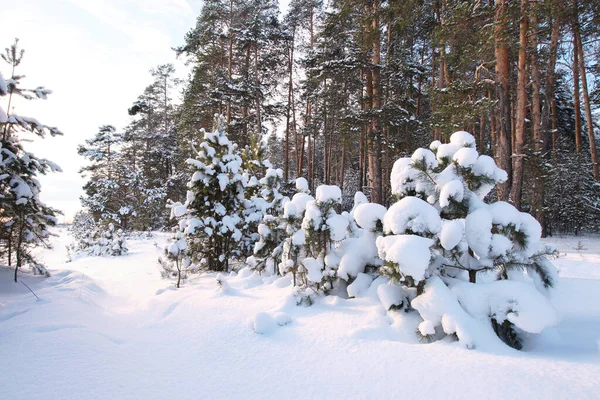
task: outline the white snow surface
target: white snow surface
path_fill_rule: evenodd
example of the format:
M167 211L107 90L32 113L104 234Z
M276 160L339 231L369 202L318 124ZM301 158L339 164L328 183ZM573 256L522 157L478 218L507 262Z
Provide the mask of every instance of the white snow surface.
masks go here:
M379 277L366 289L369 276L355 280L361 287L356 298L320 297L312 307L295 306L290 277L264 277L245 269L235 276L224 275L230 288L219 291L214 273L193 276L179 289L174 289L172 281L162 280L156 260L161 251L153 243L166 244L169 234L155 233L153 240L129 240L130 253L121 257L89 257L66 263L64 246L72 241L67 232L60 228L52 250L40 250L39 255L48 265L53 276L45 278L24 273L19 276L41 299L37 300L23 284L11 282L12 271L0 268L0 383L2 398L14 400L97 399L229 399L233 398L256 399L396 399L400 398L455 399L597 399L600 389L600 237L552 238L544 241L557 246L562 256L556 262L562 276L550 299L558 313L558 323L527 343L524 351L513 350L500 343L469 350L460 342L441 341L420 345L414 331L431 332L434 322L423 324L416 312L392 311L386 313L376 291L387 279ZM264 322L267 329L259 335L254 331L256 322L260 331ZM402 388L389 386L401 377ZM455 296L444 284L446 295Z

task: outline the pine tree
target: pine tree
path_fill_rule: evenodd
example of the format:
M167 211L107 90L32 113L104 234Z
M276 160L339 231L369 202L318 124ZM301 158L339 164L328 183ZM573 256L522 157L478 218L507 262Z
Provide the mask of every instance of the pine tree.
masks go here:
M1 242L0 253L9 267L15 266L14 279L17 283L19 269L28 265L34 273L49 275L45 266L35 259L31 251L34 247L41 245L49 247L48 239L50 235L49 228L57 223L56 216L59 211L45 205L39 198L41 186L38 180L39 175L62 170L57 165L48 160L39 158L25 149L24 133L32 133L42 138L49 134L53 136L62 134L57 128L44 125L34 118L21 116L11 112L11 105L16 95L27 100L47 98L51 91L42 87L27 89L20 87L23 76L15 74L16 69L22 62L24 51L18 48L18 38L11 47L6 49L2 57L11 67L10 77L6 81L0 73L0 97L7 97L7 112L0 105L0 129L2 136L0 147L0 214L2 222L0 229L0 238Z
M392 190L400 200L389 208L383 220L384 236L377 239L379 254L386 264L381 270L391 277L392 282L400 287L403 294L419 310L426 322L428 306L421 303L418 297L429 290L439 291L438 276L450 287L458 286L461 291L505 290L501 297L507 299L506 312L490 311L490 322L500 338L512 347L521 348L520 329L536 333L537 329L521 324L508 314L526 309L528 303L520 296L532 296L546 303L533 286L515 282L476 289L477 278L487 271L493 272L498 280L523 280L516 276L525 271L530 276L538 290L543 292L554 285L556 271L548 259L553 250L540 244L541 226L531 215L519 211L511 205L500 201L487 205L483 200L493 187L507 179L507 174L496 166L492 158L478 153L475 148L475 138L462 130L453 134L448 144L433 142L430 149L418 149L410 159L406 158L397 160L391 175ZM434 334L428 321L420 331L425 336ZM472 286L462 284L460 280L468 280ZM444 332L450 334L456 332L449 328Z
M193 173L188 185L186 204L176 203L173 207L174 216L185 220L183 230L191 261L199 267L214 271L229 271L229 259L240 255L237 246L242 239L244 190L249 178L242 172L242 160L237 150L237 146L228 139L226 132L226 120L222 115L215 118L214 130L210 132L203 131L204 141L200 144L195 157L186 160Z

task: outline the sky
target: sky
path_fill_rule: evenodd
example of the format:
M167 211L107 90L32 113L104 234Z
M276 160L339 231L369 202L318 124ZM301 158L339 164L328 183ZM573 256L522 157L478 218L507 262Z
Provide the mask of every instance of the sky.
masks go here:
M47 204L63 211L65 215L58 220L68 222L79 208L84 180L78 172L85 161L77 153L77 146L94 135L100 125L111 124L122 130L129 121L127 110L152 80L149 70L158 64L173 63L182 79L188 73L182 60L177 60L171 48L182 44L185 33L194 26L202 1L198 0L21 0L2 4L2 23L0 27L0 49L10 46L17 37L26 54L16 74L26 76L21 85L28 88L43 86L54 91L47 100L15 101L14 113L34 117L44 124L57 127L64 133L64 137L50 137L32 142L27 148L39 157L47 158L61 166L63 172L41 177L42 190L41 199ZM7 65L0 59L0 70L6 78L10 72Z

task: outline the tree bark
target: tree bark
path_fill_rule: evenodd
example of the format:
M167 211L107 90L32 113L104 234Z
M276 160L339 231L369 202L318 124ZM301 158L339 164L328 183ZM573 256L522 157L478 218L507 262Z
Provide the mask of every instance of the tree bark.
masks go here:
M530 14L531 30L530 60L532 80L532 101L531 110L533 130L533 147L536 165L535 172L533 202L533 209L534 215L542 227L542 236L545 237L544 204L544 199L545 195L544 190L545 186L542 171L543 154L545 146L545 138L542 131L541 101L540 92L540 77L538 61L538 40L537 36L538 26L538 14L539 8L536 2L534 4Z
M499 0L496 4L495 17L495 53L496 63L495 67L496 79L496 96L498 100L497 117L497 140L495 144L495 155L498 166L502 169L506 171L509 177L506 182L498 185L498 199L504 201L508 201L511 186L510 182L511 170L511 136L510 115L509 82L509 53L507 41L508 23L508 0Z
M560 15L562 4L562 0L558 0L555 4L554 15L550 40L549 51L549 60L547 69L546 90L545 90L550 102L550 110L552 149L555 153L557 149L558 132L557 119L557 111L555 97L555 92L554 88L555 84L555 73L558 51L558 47L560 35L561 20Z
M525 125L527 102L527 93L526 89L527 81L527 54L528 15L528 0L521 0L521 7L520 36L520 44L518 62L517 99L515 137L515 147L513 157L513 173L511 193L511 200L516 208L520 209L524 168L526 135L526 129Z
M367 92L371 94L371 133L369 136L369 163L371 202L375 203L382 204L381 147L381 135L379 123L379 112L381 108L381 87L380 72L381 52L379 14L379 9L380 5L379 0L374 0L372 8L372 23L370 31L372 39L372 46L373 52L371 60L371 77Z
M585 65L585 61L582 42L579 26L579 23L577 22L576 36L577 48L580 73L586 116L587 131L590 144L590 152L592 160L592 165L594 180L599 181L600 179L597 152L596 147L592 114L587 82L587 77Z
M575 33L573 36L573 67L572 65L573 73L573 94L575 126L575 134L576 152L581 152L581 109L580 102L579 79L579 60L578 62L579 54L577 48L577 36ZM574 32L576 29L574 26Z

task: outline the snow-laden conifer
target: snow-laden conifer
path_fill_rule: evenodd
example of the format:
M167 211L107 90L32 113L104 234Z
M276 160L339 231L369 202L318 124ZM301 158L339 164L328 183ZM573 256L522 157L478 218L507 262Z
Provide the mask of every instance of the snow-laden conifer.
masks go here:
M51 91L42 87L27 89L20 87L23 76L15 74L16 67L20 65L25 51L18 49L18 40L1 56L9 65L12 72L6 80L0 72L0 99L6 100L6 110L0 104L0 222L0 253L6 266L15 267L14 280L17 281L17 274L20 267L28 266L34 273L48 275L46 267L35 258L30 250L39 245L49 246L48 239L50 235L48 228L57 224L56 215L61 212L45 205L39 198L41 187L38 177L49 172L61 171L59 166L48 160L37 157L25 149L25 133L32 133L39 137L63 135L57 128L44 125L36 119L15 114L11 109L15 95L27 100L38 99L46 99Z
M539 223L529 214L521 212L506 202L485 203L484 198L494 186L507 180L506 173L497 167L493 159L476 151L474 138L466 132L453 133L448 144L434 142L429 149L419 149L409 158L399 159L394 165L391 178L392 192L400 200L389 208L383 219L384 236L377 238L377 247L384 264L380 271L391 277L391 283L400 287L396 300L388 303L417 309L424 320L418 331L425 337L433 338L443 334L455 334L468 345L475 345L472 333L468 332L469 318L483 318L488 320L500 338L513 347L521 348L521 332L537 333L555 320L553 308L543 294L555 281L555 269L547 259L554 251L540 244L541 229ZM437 295L448 299L458 295L459 303L451 307ZM441 294L449 289L453 294Z

